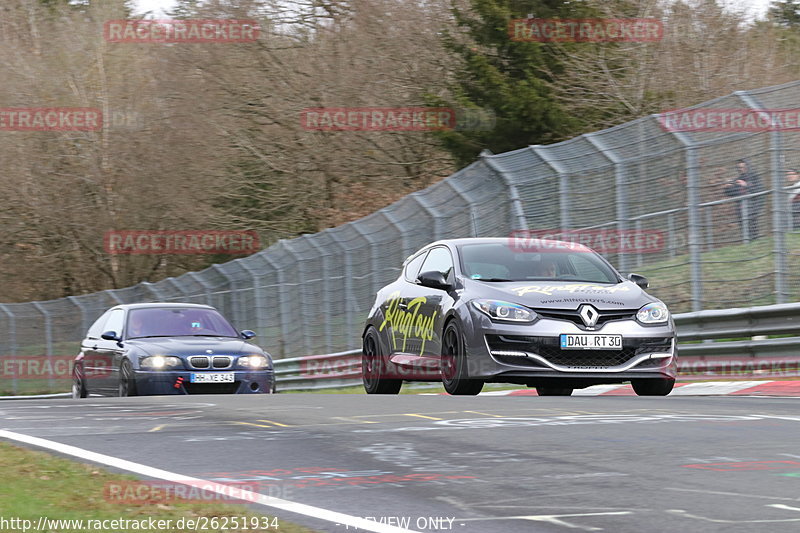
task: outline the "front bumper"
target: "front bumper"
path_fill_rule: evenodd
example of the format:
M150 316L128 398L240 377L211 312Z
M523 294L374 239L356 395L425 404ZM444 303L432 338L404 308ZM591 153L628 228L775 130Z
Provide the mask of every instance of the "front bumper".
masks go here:
M540 383L544 381L565 379L585 384L625 382L634 379L662 378L675 379L677 372L677 352L674 329L671 323L660 326L644 326L633 320L610 321L597 330L588 331L567 320L541 318L532 324L509 324L493 322L487 317L473 316L472 334L467 336L467 363L470 376L488 381L522 383ZM561 350L559 343L560 334L582 334L595 333L621 335L623 340L622 350Z
M272 369L255 371L250 370L240 371L208 371L164 370L153 371L143 370L135 370L134 374L138 395L222 394L267 394L272 392L275 377ZM191 383L191 374L234 373L234 382L206 383Z

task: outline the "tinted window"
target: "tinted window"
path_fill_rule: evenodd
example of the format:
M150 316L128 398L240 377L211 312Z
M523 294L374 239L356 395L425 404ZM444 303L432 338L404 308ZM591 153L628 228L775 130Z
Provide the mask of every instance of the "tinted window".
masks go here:
M431 249L420 270L421 274L422 272L439 271L447 280L447 278L453 267L453 262L450 253L447 248L440 247Z
M101 335L105 331L103 328L111 312L112 311L107 311L98 319L95 322L89 329L87 333L87 338L99 339Z
M533 252L516 250L503 243L488 243L463 245L459 247L463 271L467 277L478 280L515 281L540 280L563 281L581 281L599 283L618 283L619 279L613 270L595 253L586 251L544 252Z
M411 282L415 281L417 276L419 272L420 267L426 255L426 252L423 252L409 262L407 264L405 268L405 279Z
M121 335L123 330L124 310L120 309L115 309L110 312L109 317L103 328L102 334L107 331L114 331L117 335Z
M130 310L126 338L184 336L215 336L238 337L238 333L216 310L200 308L144 308Z

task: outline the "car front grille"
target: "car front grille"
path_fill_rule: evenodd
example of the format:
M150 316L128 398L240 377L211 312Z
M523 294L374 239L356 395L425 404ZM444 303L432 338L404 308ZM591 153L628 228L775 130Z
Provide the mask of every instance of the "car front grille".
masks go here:
M538 355L546 360L552 365L566 367L607 368L620 366L628 363L637 356L648 353L658 352L662 353L671 351L672 339L668 337L633 339L623 339L623 346L621 350L561 350L558 337L511 336L507 335L486 335L487 343L491 352L501 352L493 356L499 361L520 366L541 367L541 363L526 357L511 355L507 352L526 352Z
M200 369L203 368L209 368L210 364L210 358L207 356L193 356L189 358L189 362L192 367Z
M212 362L213 368L218 369L227 368L231 366L232 361L232 357L228 356L214 356Z
M585 329L585 325L577 310L558 310L546 309L548 310L533 309L537 314L544 318L567 320L578 326L582 329ZM601 326L611 321L620 320L629 320L634 318L638 310L598 310L599 316L596 324L592 329L597 329Z

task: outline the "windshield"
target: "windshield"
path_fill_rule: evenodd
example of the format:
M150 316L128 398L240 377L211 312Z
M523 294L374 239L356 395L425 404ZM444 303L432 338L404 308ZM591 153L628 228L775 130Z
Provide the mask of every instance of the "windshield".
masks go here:
M126 332L126 338L164 337L179 336L215 336L238 337L236 330L216 310L200 308L142 308L129 311Z
M485 243L483 244L468 244L459 246L462 270L467 277L475 280L489 282L541 280L552 281L580 281L598 283L619 283L619 277L612 268L593 251L553 251L537 252L516 250L503 243Z

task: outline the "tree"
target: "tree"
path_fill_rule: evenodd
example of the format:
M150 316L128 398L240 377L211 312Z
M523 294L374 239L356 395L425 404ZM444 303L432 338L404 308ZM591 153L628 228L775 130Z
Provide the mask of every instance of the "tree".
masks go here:
M556 99L551 84L562 71L561 59L550 43L512 41L509 31L509 22L514 19L535 18L578 18L591 15L592 11L582 4L565 0L542 0L528 1L506 0L469 0L467 8L455 3L452 11L458 28L444 35L446 46L460 62L451 84L452 100L432 97L431 101L467 108L486 108L495 114L496 122L493 128L485 131L467 130L441 132L439 136L461 166L472 162L483 148L487 148L496 153L515 149L532 144L548 143L567 137L581 125L580 119L567 113L563 105Z
M800 27L800 0L780 0L771 2L768 14L777 23L787 27L794 28Z

